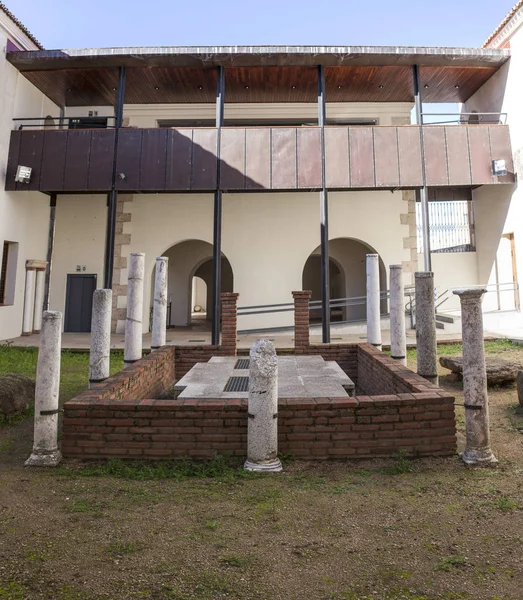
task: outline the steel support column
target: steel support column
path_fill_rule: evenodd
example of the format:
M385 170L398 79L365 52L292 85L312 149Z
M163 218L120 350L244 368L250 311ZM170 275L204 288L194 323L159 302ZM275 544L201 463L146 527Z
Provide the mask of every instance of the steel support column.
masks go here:
M218 67L218 81L216 95L216 113L217 145L216 154L217 158L216 189L214 195L213 238L213 278L212 283L213 287L212 292L213 305L212 318L212 335L211 343L217 346L220 342L220 332L221 310L220 300L221 284L221 245L222 223L222 193L220 187L220 161L221 139L221 129L223 125L224 111L225 75L223 67Z
M428 196L428 189L426 183L426 174L425 161L424 142L421 87L419 65L413 65L414 94L416 121L420 128L421 163L422 171L422 187L416 193L421 204L422 224L423 251L424 255L424 271L431 272L430 226L429 219Z
M125 84L126 74L125 67L120 67L115 109L115 141L113 159L112 190L108 195L107 206L108 206L107 217L106 240L104 266L104 289L112 289L112 284L114 260L114 253L116 222L116 209L118 194L116 190L116 180L117 176L116 169L116 164L118 144L118 136L119 130L122 126L123 116L123 110L125 95Z
M48 231L48 235L47 264L45 276L44 293L43 311L49 310L50 287L52 266L53 251L54 247L55 231L56 207L57 194L51 194L50 199L50 211Z
M325 130L326 114L325 83L324 66L318 66L318 123L321 133L321 156L322 188L320 192L320 223L321 255L321 264L322 336L323 343L330 343L330 288L329 265L329 254L328 209L328 192L326 188L325 165Z

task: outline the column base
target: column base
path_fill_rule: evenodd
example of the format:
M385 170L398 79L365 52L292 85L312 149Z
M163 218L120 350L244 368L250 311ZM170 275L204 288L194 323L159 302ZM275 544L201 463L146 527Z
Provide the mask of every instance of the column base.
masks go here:
M478 450L477 449L465 450L461 455L462 460L466 465L473 466L494 466L498 464L498 461L492 452L490 448L486 449Z
M244 464L244 469L249 471L258 472L281 472L283 468L280 459L276 459L274 460L262 463L257 463L247 460Z
M437 374L436 376L432 375L425 375L418 372L417 373L417 374L425 379L429 382L431 383L439 386L439 377Z
M32 330L34 331L31 333L36 334L40 334L40 329L36 330Z
M50 451L37 450L33 450L33 452L29 458L24 462L25 466L48 467L56 467L60 463L62 459L62 455L60 450Z
M30 332L23 332L22 331L21 336L30 336L34 333Z

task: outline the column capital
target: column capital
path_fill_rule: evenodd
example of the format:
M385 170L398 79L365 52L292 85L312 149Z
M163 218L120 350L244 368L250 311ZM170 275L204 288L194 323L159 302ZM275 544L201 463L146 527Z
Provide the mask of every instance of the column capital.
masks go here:
M40 260L34 259L28 259L30 260L26 260L25 266L27 271L28 270L41 270L45 271L47 267L47 261Z
M461 288L463 289L454 290L453 294L457 295L460 299L460 301L475 300L480 300L485 293L487 292L487 288Z

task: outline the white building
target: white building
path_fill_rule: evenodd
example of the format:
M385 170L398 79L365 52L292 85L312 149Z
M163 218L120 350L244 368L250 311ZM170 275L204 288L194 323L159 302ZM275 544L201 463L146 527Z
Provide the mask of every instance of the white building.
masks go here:
M33 314L42 308L30 271L37 261L48 261L42 305L65 312L65 331L89 331L90 301L94 287L114 287L113 329L122 331L125 314L127 254L145 251L147 281L143 330L147 330L155 256L169 256L170 325L189 325L195 304L212 316L218 290L239 292L241 307L292 302L291 291L310 288L331 321L354 321L365 317L365 303L327 310L329 299L361 297L365 292L365 253L380 254L382 289L387 290L388 264L403 263L406 285L413 283L413 272L427 268L429 257L439 293L455 286L518 282L520 219L509 132L518 166L523 131L516 108L519 31L506 22L485 49L307 47L143 48L45 51L0 4L2 45L0 89L0 158L2 181L0 196L0 241L4 247L0 284L0 340L16 337L24 331L35 329ZM267 313L240 317L239 329L286 326L292 322L292 312ZM427 245L416 224L416 197L427 198L433 251L425 256L418 251ZM420 113L438 112L438 103L462 103L466 114L443 118L444 124L434 125L427 113L419 127ZM485 307L513 309L520 304L513 284L500 294L489 294ZM32 169L29 181L15 181L18 166ZM494 174L492 160L505 160L507 175ZM506 29L511 48L496 42ZM444 309L457 307L451 293ZM324 315L324 337L328 339L328 323ZM320 304L311 316L321 318Z

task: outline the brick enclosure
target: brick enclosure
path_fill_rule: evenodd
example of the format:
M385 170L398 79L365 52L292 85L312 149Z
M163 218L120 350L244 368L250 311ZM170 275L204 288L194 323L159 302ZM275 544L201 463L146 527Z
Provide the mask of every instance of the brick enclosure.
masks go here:
M178 378L194 364L218 353L211 347L164 347L127 368L107 381L66 403L63 426L62 449L65 455L86 458L118 457L131 458L209 458L218 453L245 458L247 443L247 401L210 399L163 400L151 399L164 386ZM354 398L283 399L279 401L279 451L304 459L357 458L395 455L400 449L413 456L450 455L455 452L454 398L436 387L368 344L311 346L310 353L319 353L328 360L336 359L356 382L360 393Z
M63 425L62 450L65 455L83 458L210 458L217 453L245 458L247 445L247 399L204 399L164 400L155 398L199 362L206 362L213 356L236 355L237 293L222 294L222 344L218 346L165 346L65 404ZM309 311L310 291L293 292L295 307L295 348L278 352L282 354L320 354L326 361L335 360L356 384L356 398L312 398L280 399L278 408L279 451L303 459L390 457L401 450L412 456L452 455L456 452L454 398L411 371L370 344L309 344Z

